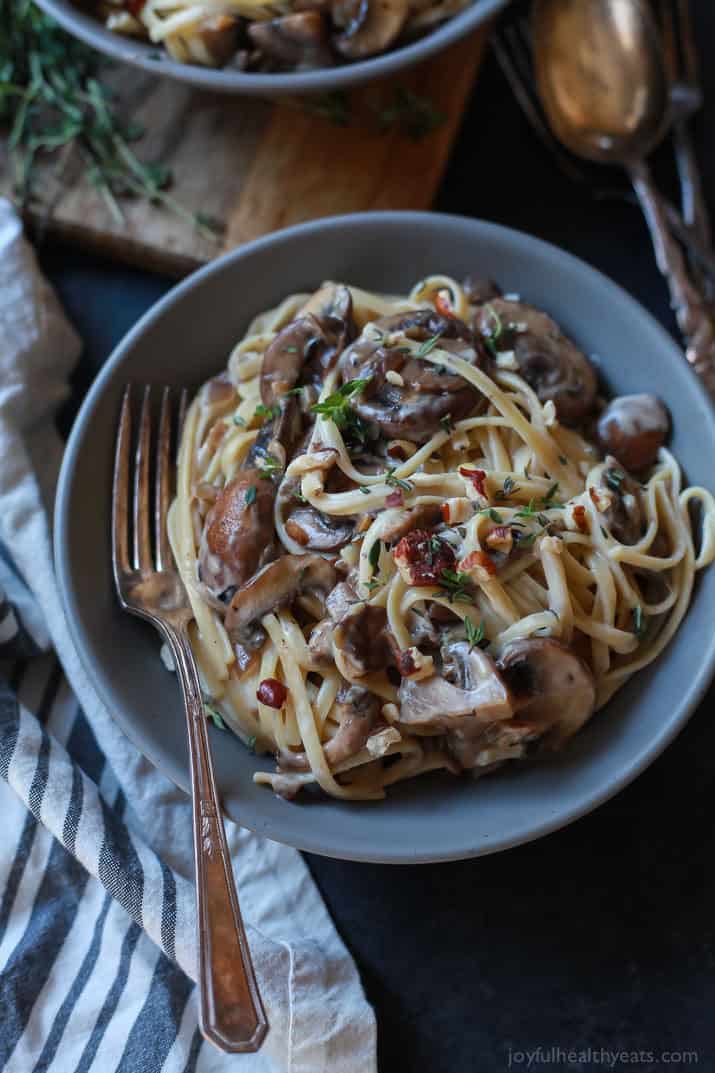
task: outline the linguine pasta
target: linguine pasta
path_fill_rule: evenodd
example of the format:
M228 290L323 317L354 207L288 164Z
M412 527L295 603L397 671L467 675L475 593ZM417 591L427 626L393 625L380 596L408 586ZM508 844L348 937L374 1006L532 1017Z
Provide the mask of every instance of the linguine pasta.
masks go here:
M683 486L678 463L663 444L661 405L643 395L617 413L597 398L596 379L585 358L545 315L489 286L434 276L419 282L407 296L389 297L335 284L291 297L253 321L229 357L227 372L203 385L188 411L181 438L177 494L169 515L172 547L194 611L192 642L209 704L250 747L276 755L277 769L254 777L288 797L310 783L339 798L380 799L392 783L438 768L482 774L541 745L559 747L632 676L664 651L687 610L696 572L715 558L715 502L707 489ZM620 458L639 464L630 474Z

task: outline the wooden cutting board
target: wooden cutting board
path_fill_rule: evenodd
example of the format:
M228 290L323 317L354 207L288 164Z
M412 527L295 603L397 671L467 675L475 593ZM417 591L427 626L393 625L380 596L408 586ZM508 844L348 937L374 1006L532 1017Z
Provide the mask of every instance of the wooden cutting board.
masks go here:
M77 159L43 162L37 186L39 201L28 215L32 224L119 259L178 276L246 241L288 225L332 214L379 209L429 209L442 175L484 51L487 29L483 29L417 68L385 82L354 90L338 99L341 109L348 103L350 120L343 126L319 113L329 102L319 98L272 102L202 92L127 68L115 69L108 77L118 91L122 110L148 131L135 148L142 159L163 161L173 172L172 196L191 212L199 211L220 222L223 232L216 238L202 236L191 223L160 207L137 200L123 200L124 222L114 220L97 190L84 180ZM440 125L417 140L395 125L381 132L380 115L395 100L395 90L416 92L444 117ZM8 192L9 180L5 145L0 143L0 185Z

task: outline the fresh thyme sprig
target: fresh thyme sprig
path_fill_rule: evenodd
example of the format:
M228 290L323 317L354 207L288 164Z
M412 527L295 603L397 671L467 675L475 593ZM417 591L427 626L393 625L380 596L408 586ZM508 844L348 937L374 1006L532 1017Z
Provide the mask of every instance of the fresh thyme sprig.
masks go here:
M162 163L141 161L130 146L144 133L138 125L121 120L110 89L99 80L99 56L87 46L65 33L54 21L27 0L0 0L0 125L7 127L14 193L20 208L26 209L37 200L37 166L39 159L56 153L59 165L71 151L81 160L87 180L98 190L116 224L125 221L119 199L125 196L139 197L164 206L176 215L191 222L205 238L215 239L221 225L203 214L191 212L167 192L172 176Z
M473 602L472 583L470 575L465 572L458 572L447 569L443 569L439 578L440 591L447 596L449 602Z

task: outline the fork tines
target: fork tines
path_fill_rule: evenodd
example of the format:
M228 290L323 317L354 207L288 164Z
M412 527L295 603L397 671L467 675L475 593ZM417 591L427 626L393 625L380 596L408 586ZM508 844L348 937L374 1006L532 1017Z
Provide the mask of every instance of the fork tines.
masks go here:
M162 388L153 470L154 490L152 511L151 500L152 467L151 462L152 440L152 386L146 385L141 393L141 406L136 438L133 472L131 465L132 441L132 385L127 385L123 395L116 443L112 509L112 554L115 578L118 588L122 576L135 572L142 574L171 568L172 562L167 530L167 516L172 494L173 457L171 448L172 432L172 411L171 390L167 385ZM180 398L176 440L178 445L187 403L187 392L183 389ZM130 486L132 490L132 501L130 506ZM153 517L153 545L152 540L152 513ZM130 552L130 527L131 531L131 557Z

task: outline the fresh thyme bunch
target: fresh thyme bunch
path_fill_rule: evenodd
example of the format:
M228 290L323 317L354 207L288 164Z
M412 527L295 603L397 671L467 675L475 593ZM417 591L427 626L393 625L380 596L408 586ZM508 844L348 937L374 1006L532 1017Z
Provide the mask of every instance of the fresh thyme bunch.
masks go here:
M41 154L76 152L82 161L86 176L104 199L115 222L122 223L123 215L118 199L127 195L141 197L163 205L194 224L207 237L215 237L216 224L199 214L193 214L166 192L172 176L164 164L141 162L130 145L144 134L140 126L122 121L111 90L98 77L99 57L92 49L65 33L56 23L27 0L0 0L0 126L7 129L14 193L21 208L27 208L36 198L36 164Z

